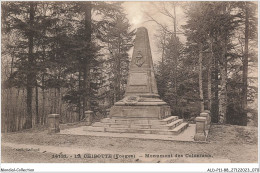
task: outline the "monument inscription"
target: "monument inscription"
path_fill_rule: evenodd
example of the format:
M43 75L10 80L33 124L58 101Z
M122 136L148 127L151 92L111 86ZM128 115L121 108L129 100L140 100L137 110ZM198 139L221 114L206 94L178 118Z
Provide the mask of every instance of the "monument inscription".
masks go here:
M130 73L130 78L129 82L131 86L136 86L140 85L143 86L145 85L146 87L148 80L148 78L147 73L139 72L133 72L135 73Z

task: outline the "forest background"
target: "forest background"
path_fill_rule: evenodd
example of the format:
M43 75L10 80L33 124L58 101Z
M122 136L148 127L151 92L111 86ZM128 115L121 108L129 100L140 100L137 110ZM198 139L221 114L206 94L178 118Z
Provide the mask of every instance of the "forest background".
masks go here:
M257 68L258 54L257 25L257 2L234 1L230 2L89 2L38 2L2 2L1 41L1 90L2 132L17 131L47 124L47 115L55 113L60 114L62 123L84 121L84 111L89 110L94 111L96 121L106 116L107 110L117 101L123 98L126 84L136 28L143 26L147 27L149 32L159 94L171 107L172 114L190 121L205 109L212 111L212 122L223 124L250 125L257 126Z

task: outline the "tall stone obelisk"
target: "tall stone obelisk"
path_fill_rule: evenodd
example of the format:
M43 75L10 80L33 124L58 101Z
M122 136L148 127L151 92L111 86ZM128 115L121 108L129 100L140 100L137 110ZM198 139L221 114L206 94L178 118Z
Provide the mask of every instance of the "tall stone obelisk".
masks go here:
M159 97L154 72L152 57L149 39L148 32L146 28L142 27L137 29L132 58L130 65L125 97L114 105L111 109L110 113L110 117L142 118L162 119L170 116L170 108L166 102L162 101Z
M126 89L126 96L131 95L144 95L148 96L158 97L158 92L154 74L154 71L152 57L147 29L143 27L142 27L137 30L132 59L130 66L128 81Z

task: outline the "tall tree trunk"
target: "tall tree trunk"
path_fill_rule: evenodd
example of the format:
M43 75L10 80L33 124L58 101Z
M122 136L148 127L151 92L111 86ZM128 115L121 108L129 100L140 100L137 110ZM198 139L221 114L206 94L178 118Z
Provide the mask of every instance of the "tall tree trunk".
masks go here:
M242 119L241 125L247 125L247 112L246 114L247 106L247 89L248 81L247 83L248 73L248 52L249 30L249 21L248 6L248 2L245 2L245 49L243 59L243 77L242 82L243 80L242 97L242 107L243 111L241 121Z
M57 99L58 97L57 103L58 101L57 106L57 112L60 116L60 118L62 118L61 115L62 117L61 110L61 88L59 87L57 89L58 95Z
M14 116L15 125L14 129L15 131L19 131L19 123L18 125L19 121L19 116L20 118L21 114L19 110L19 89L14 89L18 92L17 93L15 100L15 109L14 107L16 114Z
M17 102L18 102L17 106L19 109L20 114L16 116L18 116L18 131L21 130L21 118L23 114L22 113L21 108L19 103L20 101L20 91L19 88L17 93L18 97Z
M45 98L45 75L43 72L41 80L42 86L41 88L42 92L42 109L40 121L42 125L44 125L46 121L45 108L45 101L46 103ZM45 56L46 58L45 49L46 49L44 44L43 42L42 48L43 50L42 63L45 64ZM46 30L44 30L44 35L46 35ZM46 16L46 12L45 10L45 14Z
M78 112L79 116L78 114L78 121L81 121L84 111L84 96L83 94L83 98L81 94L79 97L78 106L78 110L79 108ZM79 85L78 87L81 92L82 90L82 80L81 82L82 71L81 73L82 68L81 68L82 66L81 61L79 61L80 65L79 63L79 74L78 79ZM82 101L83 103L83 108L82 105Z
M215 45L213 44L212 50L214 54L213 58L214 58L214 81L213 85L215 86L213 86L214 98L212 100L212 122L217 123L218 123L219 119L219 107L218 105L219 101L218 99L219 91L218 87L219 83L219 63L217 58L218 58L215 54L216 54L216 50L215 52L214 47ZM217 42L217 40L214 41Z
M58 106L57 101L57 89L55 86L54 91L54 97L53 98L54 102L53 106L54 104L54 109L53 107L54 112L52 113L57 114L58 113L57 110L58 107L57 104Z
M42 107L41 124L44 125L46 121L45 108L46 99L45 92L45 76L43 73L42 78L42 88L41 86L42 93ZM45 53L45 48L43 48L43 61L44 63Z
M116 68L116 72L115 76L116 74L115 83L115 102L119 101L120 99L120 67L119 63L120 65L120 60L118 59L120 59L117 55Z
M42 86L43 84L42 89L42 111L41 120L41 124L44 125L46 120L45 115L45 95L44 80L44 74L42 77Z
M121 48L120 46L121 42L120 33L118 37L119 41L118 48L118 53L116 57L116 65L117 63L116 67L117 71L116 76L116 101L119 101L121 98L121 79L122 81L121 76L121 58L120 60L121 56Z
M207 82L208 80L208 89L207 87L208 91L208 110L212 111L211 110L212 104L212 68L213 52L213 42L211 38L210 39L210 53L208 65L208 74L207 78L208 76Z
M26 104L27 102L27 114L25 126L24 128L29 129L27 128L32 128L32 101L33 85L35 80L34 79L35 76L33 70L34 61L33 54L33 32L30 32L29 36L28 37L28 49L29 47L28 54L28 60L27 83L26 87L27 91ZM33 4L36 2L30 2L29 13L30 17L29 22L30 29L32 30L34 21L34 17L35 13L34 8L35 5Z
M177 40L177 31L176 27L177 28L176 18L176 14L175 3L174 5L174 37L175 45L174 52L175 50L174 55L174 83L175 87L174 85L175 95L175 106L178 107L177 104L178 106L178 100L177 85L177 66L179 65L177 65L179 57L178 56L179 54L178 53L179 49L178 51Z
M91 110L91 102L90 104L91 96L91 89L90 85L91 81L90 73L91 57L87 56L89 57L86 57L84 65L85 65L83 72L84 80L84 86L83 86L85 91L84 98L84 111L89 110ZM92 32L91 27L91 14L92 6L91 2L84 2L85 4L85 26L86 40L88 44L88 49L89 49L91 42L91 36Z
M200 42L199 47L199 87L200 103L200 111L203 112L204 110L204 102L203 89L203 85L202 72L203 74L202 62L203 58L202 53L202 45Z
M11 107L10 103L11 97L10 99L11 93L11 88L8 88L7 91L6 99L8 102L6 105L6 115L5 113L6 121L6 132L9 132L10 130L10 116L11 118L10 113L10 105Z
M227 49L227 38L224 38L224 41L220 41L224 43L221 44L222 49L222 53L220 59L221 60L219 66L220 64L220 75L221 79L220 84L220 90L219 107L219 121L221 124L225 124L226 122L227 103L227 55L226 57Z
M35 101L36 115L36 124L39 124L40 122L39 111L39 107L38 92L38 85L37 87L38 83L37 85L37 80L35 80L35 86L36 84L35 89Z

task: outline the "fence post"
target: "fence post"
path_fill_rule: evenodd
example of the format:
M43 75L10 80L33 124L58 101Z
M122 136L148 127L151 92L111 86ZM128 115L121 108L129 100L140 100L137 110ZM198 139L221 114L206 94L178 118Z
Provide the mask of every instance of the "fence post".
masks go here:
M110 113L110 109L108 109L110 108L106 109L106 118L111 118L109 117Z
M196 117L196 133L194 137L194 140L197 141L205 141L206 139L205 125L207 120L206 117Z
M211 124L210 119L209 113L203 112L201 114L200 112L200 117L205 117L206 119L205 126L205 130L209 130L210 126L210 122Z
M48 134L56 133L60 132L59 121L59 116L60 118L59 114L49 114L48 117Z
M211 112L209 110L205 110L203 111L209 114L209 124L211 124L211 118L212 120L211 116Z
M93 111L87 110L89 111L85 111L86 125L86 126L90 126L92 124L93 120Z

